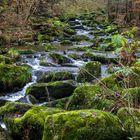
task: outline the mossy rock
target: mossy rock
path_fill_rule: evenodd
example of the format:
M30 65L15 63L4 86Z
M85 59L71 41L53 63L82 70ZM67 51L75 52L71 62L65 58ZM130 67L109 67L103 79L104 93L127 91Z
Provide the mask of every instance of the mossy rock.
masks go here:
M64 111L59 109L53 108L49 108L37 106L34 106L25 113L21 116L18 114L14 116L10 117L6 116L4 119L4 121L8 130L8 136L15 140L18 139L23 139L38 140L42 140L43 133L44 127L45 118L49 115L50 115Z
M100 44L100 47L99 45L98 50L103 51L115 51L117 49L112 45L114 44L108 43L103 43L105 44Z
M19 66L4 64L5 65L1 64L0 67L0 87L1 93L4 92L15 90L22 88L27 82L31 81L31 69L29 67L25 66Z
M140 102L140 87L134 87L136 88L132 88L124 89L121 94L124 99L130 104L131 104L131 108L133 105L134 107L138 105Z
M77 51L93 51L93 49L92 48L88 46L83 46L85 47L76 47L68 48L68 50Z
M111 75L110 75L102 79L101 80L101 81L97 83L99 85L105 87L110 90L114 91L118 91L122 90L122 88L124 85L123 81L121 80L123 79L118 78L117 75L113 74Z
M132 138L135 137L137 139L139 139L140 135L140 124L139 126L140 118L140 110L138 109L133 108L129 108L125 107L127 108L122 108L118 111L117 115L123 125L125 130L128 134L128 137Z
M43 140L50 140L54 139L59 140L63 139L64 140L82 140L80 139L87 140L112 140L127 140L125 131L123 131L122 126L117 117L109 113L97 110L80 110L78 111L73 111L55 114L47 117L45 123L44 131L43 136Z
M71 41L75 42L84 41L89 41L90 40L89 37L82 35L76 35L72 37L71 40Z
M74 62L69 58L67 56L56 53L50 53L49 56L55 63L59 64L72 63Z
M52 82L45 84L47 83L38 83L34 84L27 88L26 93L26 95L30 95L34 96L37 100L42 101L46 101L51 100L58 99L70 96L73 92L76 87L76 86L75 82L71 80L66 80L68 81L60 81Z
M6 117L11 117L15 116L15 114L19 115L18 114L21 116L27 111L31 108L32 108L32 105L22 103L16 102L6 102L4 106L0 107L0 113L1 119L4 119Z
M44 67L51 66L56 66L56 64L48 62L47 63L47 59L46 58L42 58L44 59L41 59L39 63L41 66L46 66Z
M70 28L65 28L64 30L64 34L65 33L69 35L73 35L76 34L76 31Z
M125 88L127 87L125 85L127 84L126 81L124 73L118 72L114 74L112 74L109 76L102 79L101 80L99 83L99 85L103 85L107 87L109 89L115 91L121 91ZM129 81L129 87L127 88L131 88L140 87L140 68L138 67L132 67L132 70Z
M10 48L8 51L8 56L12 58L12 59L16 61L20 59L20 54L17 48Z
M5 35L0 35L0 46L2 46L6 44L7 42L7 36Z
M74 79L74 77L70 72L62 71L60 72L52 72L48 74L44 74L40 80L37 82L47 82L56 81L60 81Z
M112 63L110 62L116 63L117 62L117 58L106 58L105 56L97 55L93 54L95 53L86 52L82 54L82 58L85 59L90 59L92 61L97 61L103 63Z
M84 109L89 109L91 108L103 110L107 110L111 109L114 105L115 102L113 98L111 98L112 96L112 92L111 94L108 90L104 89L97 85L82 85L78 87L77 87L74 92L72 96L70 98L69 105L68 103L68 108L69 110Z
M0 55L0 63L5 64L12 64L12 62L10 58L2 55Z
M30 49L20 49L18 50L20 54L33 54L37 51Z
M85 65L81 67L79 73L78 71L77 81L80 82L90 82L95 79L97 79L94 77L99 77L101 73L101 63L96 61L92 61L85 64Z
M47 89L47 84L45 83L38 83L34 84L27 88L26 93L26 95L31 95L37 99L37 100L42 101L46 101L48 97L47 94L46 87Z
M62 40L60 44L63 45L72 45L72 42L69 40L63 40L63 42Z
M49 107L53 107L62 109L67 110L68 108L69 103L71 99L71 97L67 97L65 98L59 99L52 101L46 103L45 106Z
M76 60L78 60L79 59L80 61L82 57L80 57L82 56L76 53L72 53L68 55L70 57Z

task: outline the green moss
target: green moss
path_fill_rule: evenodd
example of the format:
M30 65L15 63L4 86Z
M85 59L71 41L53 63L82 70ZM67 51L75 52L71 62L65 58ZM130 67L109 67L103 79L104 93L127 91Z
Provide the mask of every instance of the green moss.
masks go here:
M19 49L14 48L10 48L8 52L8 56L15 60L19 60L20 58L20 54L18 50Z
M140 61L137 61L134 65L134 67L140 67Z
M26 89L26 95L31 95L36 98L36 99L40 101L48 99L47 98L47 92L46 94L47 90L46 92L47 84L45 83L37 83L32 85Z
M54 114L60 112L62 112L62 110L54 108L50 108L35 106L34 106L30 109L22 116L15 115L15 117L5 117L4 121L7 127L8 131L8 133L12 139L19 139L23 138L23 139L27 138L31 140L41 140L42 138L44 126L45 118L49 115Z
M69 58L63 55L56 53L50 53L49 55L51 59L53 59L54 62L60 64L68 63L72 63L72 60Z
M80 82L86 82L84 81L89 82L90 82L95 79L96 79L96 77L100 76L101 72L101 63L96 61L91 61L93 62L88 62L88 63L81 67L77 77L77 80Z
M0 67L0 88L1 92L6 91L14 90L15 88L15 90L19 88L22 88L25 84L31 80L31 69L29 67L25 66L18 66L1 64Z
M71 96L73 92L76 87L77 86L75 81L71 80L68 80L64 81L60 81L52 82L48 83L47 87L50 94L50 96L54 97L54 98L58 99L70 96L70 94Z
M65 72L61 71L63 72L52 72L48 74L43 75L42 78L38 81L41 82L45 82L58 81L66 80L73 79L73 75L69 72L63 71Z
M83 58L82 57L76 53L72 53L68 55L70 57L76 60L79 59Z
M94 50L90 47L87 46L83 47L73 47L68 49L68 50L79 51L92 51Z
M27 88L26 93L26 95L30 95L34 96L37 100L42 101L43 101L58 99L70 96L73 92L76 87L76 83L75 82L71 80L66 80L68 81L60 81L52 82L45 84L47 83L38 83L34 84Z
M95 85L83 85L78 87L77 87L74 92L72 96L71 95L68 107L69 110L82 109L86 109L91 108L98 109L102 110L111 108L114 104L114 102L112 98L108 98L112 96L112 95L109 90L103 89L99 86Z
M118 77L114 74L111 75L102 79L101 80L98 84L104 87L105 87L110 90L116 91L121 90L121 88L124 86L122 84L124 83L120 83L120 85L117 78Z
M18 114L22 115L28 110L33 107L32 106L32 105L22 103L14 102L7 102L4 106L0 107L0 115L2 118L3 119L6 117L11 117L16 115L14 114Z
M7 42L7 36L5 35L0 35L0 46L2 46L6 44Z
M45 122L45 126L43 136L43 140L55 140L53 139L59 140L63 140L61 139L68 140L82 140L80 139L87 140L94 140L92 139L99 140L110 140L108 139L115 140L126 140L126 136L124 131L123 130L121 125L119 122L118 118L109 113L100 111L98 110L81 110L77 111L73 111L62 113L55 114L47 117Z
M83 54L82 57L82 58L86 59L85 58L89 59L93 61L97 61L102 63L106 63L115 62L115 59L111 58L107 58L104 56L98 55L94 55L94 53L87 52Z
M67 109L68 105L70 101L70 97L66 97L66 98L59 99L46 103L45 106L52 107L60 108L63 109Z
M73 35L77 32L76 31L70 28L66 28L65 27L64 32L69 35Z
M128 102L129 102L130 105L131 103L131 106L137 106L140 102L140 87L135 87L137 88L130 88L123 90L122 95L124 99Z
M89 38L87 36L81 35L76 35L75 37L74 35L71 39L71 41L77 42L82 41L89 41Z
M60 44L63 45L72 45L72 42L69 40L63 40L63 42L62 40Z
M12 62L10 58L2 55L0 55L0 63L5 64L11 64Z
M140 134L140 124L139 126L140 118L140 111L139 109L129 108L122 108L118 111L117 115L119 119L120 119L122 124L123 124L125 131L127 131L129 135L127 136L134 138L132 137L136 137L136 139L138 138L139 140Z
M36 52L34 50L30 49L20 49L17 51L21 54L34 54Z

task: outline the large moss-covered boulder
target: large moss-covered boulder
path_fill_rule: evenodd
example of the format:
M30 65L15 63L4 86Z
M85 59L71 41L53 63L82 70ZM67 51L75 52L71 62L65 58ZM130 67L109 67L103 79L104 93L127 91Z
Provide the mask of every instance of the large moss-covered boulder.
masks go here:
M115 98L112 98L112 94L109 90L101 88L100 86L96 85L82 85L78 87L77 87L74 92L72 96L71 96L69 101L68 108L69 110L82 109L87 109L92 108L96 109L105 110L113 108L115 102Z
M42 101L46 101L51 100L58 99L70 96L73 92L76 87L76 83L75 82L71 80L66 80L68 81L60 81L52 82L45 84L47 83L40 83L34 84L27 88L26 93L26 95L30 95L34 96L37 100Z
M78 71L77 81L80 82L90 82L95 79L97 78L95 77L99 77L101 73L101 63L96 61L92 61L90 62L89 62L80 68L79 73Z
M139 124L140 120L140 111L139 109L129 108L125 107L127 108L122 108L118 111L117 115L124 127L125 131L127 131L129 135L128 136L132 138L135 137L137 139L139 139L140 135L140 122Z
M68 140L114 140L127 140L126 135L122 128L123 128L117 117L116 117L109 113L100 111L98 110L80 110L78 111L73 111L55 114L47 117L45 123L44 131L43 136L43 140L61 140L59 139Z
M22 88L25 84L31 80L31 69L29 67L25 66L21 66L9 65L1 64L0 67L0 90L1 92L5 92L13 90L16 90Z
M33 106L29 108L28 109L25 113L24 111L21 115L20 109L24 109L25 111L24 106L27 108L27 104L26 106L23 104L17 104L16 102L15 106L12 106L16 109L14 110L9 109L7 108L9 105L4 106L2 109L4 108L9 110L9 115L4 116L3 120L7 128L7 131L8 135L11 139L18 140L23 139L38 140L42 140L42 138L44 126L45 119L47 115L56 114L54 113L62 112L62 110L54 108L49 108L37 106ZM18 108L17 110L15 107L16 105ZM20 105L20 108L18 106Z
M39 82L47 82L56 81L60 81L74 79L73 73L72 75L70 72L63 71L61 72L52 72L48 74L44 74L40 80L39 78Z

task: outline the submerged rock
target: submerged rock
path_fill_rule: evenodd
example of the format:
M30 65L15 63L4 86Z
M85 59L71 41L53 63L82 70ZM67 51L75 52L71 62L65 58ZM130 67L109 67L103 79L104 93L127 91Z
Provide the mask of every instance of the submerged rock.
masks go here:
M61 113L56 113L58 114L51 115L46 118L43 136L43 140L51 140L55 139L57 140L61 139L66 140L91 140L127 140L125 131L123 131L121 123L120 123L118 118L110 113L105 112L97 110L79 110L77 111L73 111Z
M80 71L78 72L77 81L80 82L90 82L95 79L97 78L95 77L99 77L101 73L101 63L96 61L92 61L90 62L89 62L80 68Z
M74 81L70 80L66 81L60 81L52 82L45 84L47 83L38 83L34 84L27 88L26 93L26 95L31 95L35 97L35 98L41 102L42 101L48 101L56 99L58 99L70 96L73 92L76 87L76 85Z

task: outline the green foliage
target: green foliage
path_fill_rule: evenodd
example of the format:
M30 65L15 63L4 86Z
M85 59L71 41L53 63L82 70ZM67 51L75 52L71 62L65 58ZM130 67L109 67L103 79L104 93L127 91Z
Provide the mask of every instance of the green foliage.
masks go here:
M120 73L124 76L134 75L138 75L134 72L134 68L132 67L127 66L125 67L116 67L115 70L117 74L121 74Z
M112 44L117 48L124 46L128 43L128 40L126 38L119 34L115 35L112 37Z
M47 52L55 48L55 46L53 44L49 43L48 42L45 46L45 51L47 51Z
M31 80L31 69L29 67L25 66L17 66L5 64L1 64L0 67L0 90L1 92L6 91L10 91L14 89L22 88L25 84Z
M14 48L10 48L8 52L8 53L12 59L16 59L20 58L20 54L18 50L19 49Z

